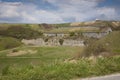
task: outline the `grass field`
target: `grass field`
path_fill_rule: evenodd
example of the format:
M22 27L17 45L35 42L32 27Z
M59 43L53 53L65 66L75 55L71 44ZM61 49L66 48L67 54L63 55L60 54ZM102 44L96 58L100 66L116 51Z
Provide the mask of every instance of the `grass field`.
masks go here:
M70 59L77 56L83 49L82 47L44 47L32 47L22 46L17 48L8 50L0 51L0 80L38 80L70 80L78 78L88 77L93 76L97 76L114 73L119 72L120 72L120 66L119 61L120 63L120 57L118 56L113 57L109 58L105 58L91 59L92 60L88 59L70 60ZM37 52L33 54L27 53L17 56L6 56L9 54L15 50L15 52L32 50L30 51L35 51Z
M28 52L24 54L16 56L7 56L8 53L9 55L12 51L12 49L10 50L1 51L0 54L0 69L3 69L1 68L7 65L18 65L23 66L28 64L29 66L29 64L38 65L42 65L51 64L56 61L64 61L66 59L75 57L82 49L83 48L75 47L18 47L20 48L16 48L15 50L20 51L27 51L29 50L37 52L33 54L29 54Z

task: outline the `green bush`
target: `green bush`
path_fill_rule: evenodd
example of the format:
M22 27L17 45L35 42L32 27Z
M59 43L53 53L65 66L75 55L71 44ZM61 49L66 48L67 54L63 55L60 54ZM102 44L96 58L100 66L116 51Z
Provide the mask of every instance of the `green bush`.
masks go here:
M75 32L70 32L69 35L70 33L70 37L75 36Z
M50 39L46 38L45 37L44 42L48 42L48 40Z
M0 50L2 50L14 48L20 46L22 43L18 40L14 38L8 37L1 37L0 40Z
M60 46L61 45L63 45L64 40L63 39L59 39Z
M20 50L16 49L14 49L12 50L13 54L14 52L18 52Z
M31 39L41 37L43 35L42 32L40 32L33 30L30 28L19 26L12 26L8 28L9 29L3 30L0 32L0 35L5 36L13 37L21 40L22 39Z

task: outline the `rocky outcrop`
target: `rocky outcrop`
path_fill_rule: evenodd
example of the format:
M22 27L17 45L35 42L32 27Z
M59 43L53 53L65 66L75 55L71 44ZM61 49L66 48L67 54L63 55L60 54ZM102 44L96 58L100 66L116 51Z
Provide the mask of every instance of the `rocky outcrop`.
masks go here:
M82 40L76 40L68 39L64 39L64 41L62 45L60 45L59 40L60 39L54 38L49 39L46 43L42 38L37 38L39 39L33 39L29 40L23 39L22 42L23 43L27 45L40 46L84 46L84 41Z

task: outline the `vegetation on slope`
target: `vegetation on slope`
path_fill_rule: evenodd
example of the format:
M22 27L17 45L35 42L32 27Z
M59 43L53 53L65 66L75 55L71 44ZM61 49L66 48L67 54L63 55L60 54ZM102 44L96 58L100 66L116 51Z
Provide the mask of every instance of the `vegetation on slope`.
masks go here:
M120 56L120 43L119 45L120 39L120 31L114 31L108 35L104 37L99 40L93 40L90 42L89 43L88 47L87 45L82 55L87 56L91 56L92 55L97 56L101 55L102 52L109 52L105 55L109 56L118 55L119 54Z
M107 27L111 27L113 31L114 30L120 30L120 21L108 21L96 20L97 21L84 22L80 22L72 23L69 25L74 26L84 26L82 27L88 26L92 26L101 27L102 26Z
M53 64L55 61L62 62L66 59L67 59L71 58L75 56L81 51L82 51L83 48L79 47L61 47L63 46L57 47L32 47L22 46L14 49L1 51L0 54L0 70L7 65L11 65L15 66L14 65L23 67L24 66L28 64L28 65L31 64L35 66L36 65L42 66L43 65ZM28 52L27 54L23 54L18 56L8 56L6 55L11 54L11 52L15 51L16 49L16 53L15 54L20 51L24 51ZM32 54L31 55L28 51L30 50L31 51L36 51L36 53Z
M14 38L8 37L0 37L0 50L2 50L14 48L20 46L22 43L18 40Z
M120 57L115 57L113 58L102 58L104 59L100 58L95 61L97 62L93 61L92 61L85 59L80 60L76 63L78 64L72 63L63 63L62 61L62 63L55 61L54 63L47 65L36 66L32 65L27 65L22 67L12 66L7 66L2 69L2 73L0 77L1 80L14 80L12 79L17 80L69 80L77 78L89 77L96 76L104 75L114 73L120 72L120 66L119 61L120 63Z
M120 43L119 45L120 39L120 31L113 31L113 32L103 38L98 41L99 42L103 43L101 42L108 43L105 45L108 45L111 49L115 50L113 49L119 49L120 51Z
M27 28L20 26L14 26L10 27L8 29L2 30L0 31L0 35L3 36L13 37L19 39L30 39L37 38L43 35L41 34L43 33L30 29L31 28Z
M67 33L72 32L77 32L75 31L80 32L84 32L88 31L89 32L90 31L99 32L99 30L94 28L92 28L93 27L98 27L96 28L101 27L111 27L113 31L114 30L117 31L115 30L120 30L120 22L118 21L107 21L97 20L99 21L84 22L70 23L55 24L45 24L47 23L41 24L6 24L8 23L4 24L0 24L0 32L3 30L7 29L13 26L21 26L21 27L26 29L27 28L28 29L29 27L29 30L33 30L33 32L36 31L41 33L42 32L54 32L55 33L57 32L60 33L58 32L63 33L69 32ZM86 27L89 26L88 28ZM78 28L81 27L83 28ZM90 25L91 27L90 29Z
M0 69L1 69L0 76L0 80L37 80L68 80L78 78L89 77L93 76L97 76L114 73L119 72L120 72L120 66L119 61L120 63L120 56L108 58L99 58L95 60L84 59L74 60L69 60L67 61L66 59L70 58L77 54L77 52L82 48L76 47L22 47L20 48L16 48L19 50L29 50L27 49L33 50L37 50L38 52L34 54L29 54L21 56L13 57L8 57L10 56L4 57L3 58L1 54L0 63L1 64ZM2 54L3 53L9 54L10 51L3 51L5 52L0 52Z
M70 27L70 23L63 23L61 24L52 24L53 26L57 28L66 27Z

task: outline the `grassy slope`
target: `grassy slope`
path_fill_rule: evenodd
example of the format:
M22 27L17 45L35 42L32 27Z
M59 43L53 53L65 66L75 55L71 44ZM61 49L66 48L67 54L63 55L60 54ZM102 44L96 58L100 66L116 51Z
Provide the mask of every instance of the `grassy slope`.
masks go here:
M23 44L17 39L9 37L0 37L0 52L2 50L14 48L19 46Z
M101 43L108 43L108 47L110 47L113 51L118 52L120 53L120 31L115 31L111 33L98 41Z
M71 58L77 55L82 49L83 48L75 47L20 47L16 49L19 50L37 50L37 53L35 54L27 54L19 56L16 56L20 58L18 58L14 57L10 58L12 57L7 57L5 56L11 52L11 50L7 50L3 51L0 52L0 62L1 66L0 67L2 67L8 65L28 65L32 63L34 65L42 65L40 64L44 65L51 64L56 61L64 61L66 59ZM26 58L21 58L22 57L28 57Z
M85 48L82 54L80 55L83 56L88 56L88 57L92 55L97 56L101 55L104 56L110 56L108 57L115 55L120 55L120 43L119 45L120 39L120 31L113 31L113 32L98 40L90 40L89 42L90 44L86 47ZM107 52L109 53L104 53L104 54L100 52Z

